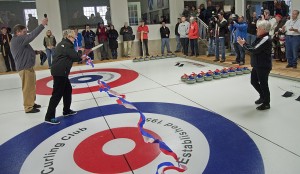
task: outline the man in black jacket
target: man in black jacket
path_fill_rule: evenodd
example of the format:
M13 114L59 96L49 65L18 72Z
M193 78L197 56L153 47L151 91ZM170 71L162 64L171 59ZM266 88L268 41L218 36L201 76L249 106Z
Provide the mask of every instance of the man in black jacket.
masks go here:
M177 18L177 23L175 27L175 33L177 45L176 47L176 51L174 52L178 53L176 52L181 52L181 47L180 38L180 34L178 33L178 29L179 25L181 22L181 18Z
M224 17L224 12L223 14L222 12L218 14L218 19L219 20L215 19L216 23L215 32L216 52L215 56L216 56L215 60L214 60L215 62L220 60L219 57L219 48L221 49L222 53L222 57L220 62L225 62L225 35L228 30L227 20Z
M53 77L54 82L52 96L51 96L47 112L45 118L45 122L51 124L58 124L60 123L55 117L56 108L60 101L63 96L63 102L64 106L63 111L63 116L67 116L76 114L77 112L70 109L71 102L72 88L71 84L68 77L72 66L73 62L77 62L81 59L86 59L86 55L82 56L83 48L77 52L74 49L75 31L73 30L68 30L66 33L66 39L64 39L57 45L56 49L56 53L54 56L51 69L51 74Z
M166 46L167 48L167 53L171 53L170 48L169 40L170 32L169 28L166 25L164 21L162 23L162 27L160 28L161 40L161 54L164 55L164 50Z
M131 27L127 25L129 24L126 22L124 26L125 27L122 27L120 31L120 35L123 35L124 52L124 57L130 57L131 53L131 50L133 38L133 31Z
M272 68L272 56L271 58L272 50L272 41L269 35L269 32L271 28L271 23L266 20L262 20L257 22L257 38L252 45L248 44L244 39L238 38L238 43L251 53L251 65L253 68L251 74L251 82L252 86L256 89L260 96L260 98L254 104L262 104L255 109L259 110L263 110L270 109L270 93L268 84L268 80L269 74Z

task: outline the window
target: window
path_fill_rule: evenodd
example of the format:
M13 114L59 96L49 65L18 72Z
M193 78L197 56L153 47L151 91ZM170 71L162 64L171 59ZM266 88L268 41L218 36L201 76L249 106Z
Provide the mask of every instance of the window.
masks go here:
M30 32L36 28L37 26L38 28L38 24L37 11L36 9L24 9L24 13L26 25L28 30L28 32Z
M90 28L96 28L98 23L103 22L106 26L110 21L111 23L110 6L110 1L108 0L59 0L61 16L62 26L65 31L65 29L74 28L83 29L86 24L90 25Z
M89 19L93 13L95 16L95 8L93 7L83 7L83 11L85 16Z
M134 25L138 25L139 20L141 17L141 11L139 7L140 7L140 2L130 2L132 3L128 3L128 11L129 21L129 25L134 26Z
M108 22L107 17L106 15L110 15L109 16L111 15L106 13L109 13L108 8L107 6L99 6L95 8L97 9L96 10L100 15L104 22L104 25L107 25ZM110 17L109 18L110 20Z
M36 4L34 0L23 2L18 1L20 0L9 0L11 1L5 0L7 1L0 1L0 28L3 27L7 27L11 29L17 24L20 24L26 26L28 25L29 18L29 14L31 14L32 18L30 19L37 19L37 17ZM36 20L31 20L35 22L36 24ZM35 25L30 25L33 26L37 26Z
M138 25L138 22L142 19L148 24L160 24L162 20L168 23L170 22L169 5L169 0L127 0L128 2L128 6L129 24L132 25Z

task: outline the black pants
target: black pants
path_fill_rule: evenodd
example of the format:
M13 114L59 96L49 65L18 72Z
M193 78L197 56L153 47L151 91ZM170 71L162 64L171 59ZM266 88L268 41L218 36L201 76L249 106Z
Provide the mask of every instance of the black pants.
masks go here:
M180 38L180 41L183 48L184 55L188 56L188 52L189 40L188 38Z
M57 76L53 76L54 81L53 88L52 96L51 96L48 108L46 115L45 120L50 120L53 118L55 118L56 107L57 107L62 97L63 97L63 102L64 106L63 111L66 112L70 111L70 107L72 99L72 87L68 78L69 77Z
M146 54L146 56L149 56L148 47L148 39L143 39L143 45L141 39L140 41L140 56L143 56L143 52L145 48ZM143 47L144 44L144 49Z
M191 48L192 54L193 55L197 55L198 56L199 55L198 40L199 39L190 39Z
M270 92L268 84L268 80L269 74L271 70L270 69L260 68L253 68L251 74L251 83L253 87L254 87L259 94L261 99L263 99L264 102L262 103L266 104L270 104Z
M12 71L15 71L16 70L15 65L15 63L12 55L10 50L8 49L5 50L6 55L4 57L3 51L2 54L5 62L6 68L8 71L14 70Z

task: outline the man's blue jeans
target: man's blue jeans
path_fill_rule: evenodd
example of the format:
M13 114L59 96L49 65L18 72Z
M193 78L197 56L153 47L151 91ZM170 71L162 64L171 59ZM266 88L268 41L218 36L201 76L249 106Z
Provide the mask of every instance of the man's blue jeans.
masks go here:
M216 55L216 60L219 60L219 49L221 50L222 58L222 60L225 60L225 38L223 37L219 37L221 38L216 38L216 53L215 57Z
M288 61L288 65L293 66L297 65L298 54L300 45L300 35L298 36L293 36L287 35L286 38L286 43L285 41L286 47L286 57Z

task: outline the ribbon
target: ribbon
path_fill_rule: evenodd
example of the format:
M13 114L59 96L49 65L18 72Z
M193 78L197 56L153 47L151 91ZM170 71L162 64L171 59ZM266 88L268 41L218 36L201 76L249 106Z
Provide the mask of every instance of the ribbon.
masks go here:
M86 64L87 65L93 66L91 67L94 68L94 65L92 59L88 56L87 55Z
M117 98L117 100L116 100L119 105L123 105L125 108L135 110L140 114L140 118L138 123L137 125L140 132L145 142L148 143L158 144L161 151L163 153L166 155L171 156L174 158L177 163L177 165L172 164L174 163L168 162L164 162L159 164L157 168L156 174L158 174L158 172L162 167L162 173L169 170L175 170L181 173L187 170L187 167L183 165L179 164L179 160L177 155L162 141L156 138L145 130L143 127L146 121L146 118L144 114L137 108L131 103L129 101L125 100L126 96L118 93L115 91L111 90L110 86L105 83L105 82L98 80L99 87L99 91L101 92L105 92L109 95L108 96L113 98Z

